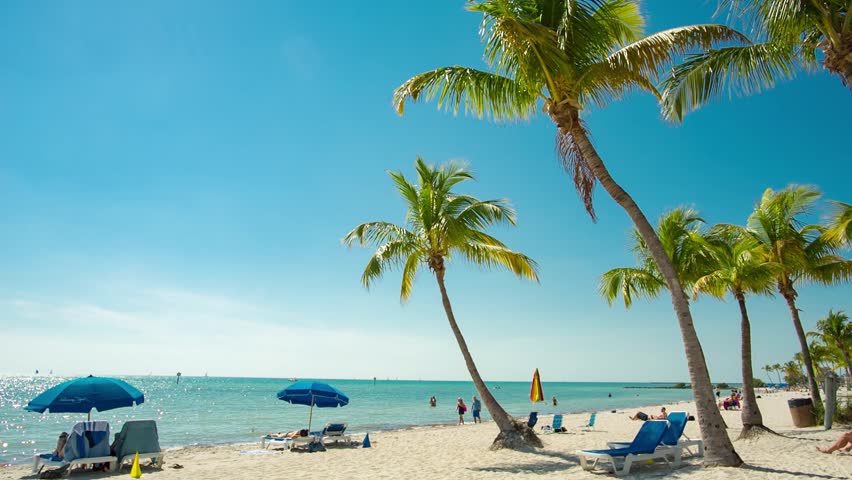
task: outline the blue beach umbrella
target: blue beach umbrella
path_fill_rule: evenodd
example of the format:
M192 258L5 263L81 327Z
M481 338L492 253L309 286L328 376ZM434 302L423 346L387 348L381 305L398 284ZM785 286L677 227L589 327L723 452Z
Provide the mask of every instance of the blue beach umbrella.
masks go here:
M349 399L345 394L333 387L325 383L310 381L299 381L280 391L277 394L278 399L292 404L307 405L311 406L308 429L309 431L311 424L313 407L325 408L343 407L349 403Z
M30 401L24 409L30 411L42 413L48 410L52 413L88 413L91 420L91 410L105 411L117 408L133 406L144 402L144 394L123 380L104 377L90 376L67 381L50 388Z

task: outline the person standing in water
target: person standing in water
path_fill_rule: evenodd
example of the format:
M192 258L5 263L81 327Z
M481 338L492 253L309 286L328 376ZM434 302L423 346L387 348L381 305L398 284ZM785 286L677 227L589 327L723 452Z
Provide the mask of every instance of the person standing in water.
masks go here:
M432 407L436 407L437 401L436 397L434 395L430 397L429 402L430 406Z

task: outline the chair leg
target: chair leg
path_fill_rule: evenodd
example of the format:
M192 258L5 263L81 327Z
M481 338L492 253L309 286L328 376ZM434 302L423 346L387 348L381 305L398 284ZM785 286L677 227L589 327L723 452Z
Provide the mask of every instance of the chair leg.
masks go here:
M626 455L623 466L621 470L617 469L617 465L613 459L613 466L614 472L618 477L624 476L628 474L632 465L633 461L632 455Z

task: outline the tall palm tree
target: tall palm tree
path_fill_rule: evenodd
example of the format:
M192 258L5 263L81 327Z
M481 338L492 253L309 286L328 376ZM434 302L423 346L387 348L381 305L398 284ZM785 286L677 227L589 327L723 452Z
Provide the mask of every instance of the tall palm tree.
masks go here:
M852 362L850 362L850 349L852 349L852 323L843 311L836 311L830 310L827 316L817 322L816 331L809 332L808 335L821 341L827 346L840 352L842 356L848 378L852 378Z
M828 220L827 229L825 234L830 241L839 242L848 246L852 245L852 205L841 202L835 201L833 210Z
M766 383L773 383L772 380L770 373L772 370L772 365L768 364L767 364L762 367L762 369L767 373L767 377L769 381Z
M802 358L810 389L810 394L815 406L821 404L821 398L806 337L796 304L798 293L795 288L798 284L810 282L828 285L848 281L852 276L852 263L835 254L840 245L823 235L824 228L817 225L803 225L800 218L810 212L822 194L812 187L792 185L780 191L766 190L759 204L748 219L748 230L752 238L759 243L759 247L767 262L776 265L775 288L785 299L791 314L795 330L800 343Z
M626 212L642 236L670 291L681 331L702 434L708 447L705 465L737 466L742 463L723 427L724 423L717 408L703 352L692 321L688 301L672 264L649 222L633 199L612 177L593 145L579 112L592 106L601 106L636 88L660 96L654 85L658 70L677 56L693 48L706 49L718 42L748 42L743 35L724 25L698 25L675 28L643 37L644 20L636 0L483 0L466 4L469 10L484 14L480 34L485 45L484 58L491 72L458 65L440 68L420 74L403 83L394 93L394 105L402 115L406 100L437 99L438 105L457 113L460 107L479 117L487 116L496 121L508 121L532 117L541 105L557 126L557 151L565 169L570 174L586 208L593 219L592 190L597 181Z
M406 301L410 297L415 277L422 267L426 267L433 273L438 284L445 312L474 384L484 404L500 430L491 448L524 448L529 445L541 447L541 441L525 423L514 421L499 404L486 386L474 362L453 312L445 283L445 276L449 261L456 256L483 267L504 267L519 277L537 281L537 264L527 256L509 249L506 245L482 230L493 224L515 224L516 214L506 200L484 200L451 191L457 184L474 178L470 171L461 165L452 163L439 167L429 165L418 157L416 161L417 183L410 183L401 172L388 172L407 206L406 224L402 226L386 222L370 222L359 225L344 237L343 243L349 246L357 243L363 246L373 244L379 246L367 264L361 278L363 284L367 289L388 270L394 268L402 268L401 300Z
M740 438L748 438L758 431L772 431L764 426L754 390L754 375L752 366L750 322L745 300L746 294L771 295L775 273L772 264L766 262L756 250L759 245L741 228L717 228L705 236L710 253L710 261L706 266L706 273L695 281L693 287L693 299L703 292L723 300L730 293L737 301L741 316L741 355L744 401L741 417L744 427L740 434Z
M807 376L802 374L801 369L801 353L794 354L794 360L788 361L782 367L785 382L792 386L799 386L807 381Z
M772 365L773 370L775 371L778 376L778 382L779 384L783 382L782 376L783 370L783 366L779 363L777 363Z
M778 79L793 77L798 68L812 70L818 67L818 51L823 58L822 64L830 73L838 76L844 85L852 88L852 20L849 14L850 3L846 0L721 0L721 9L729 9L732 17L744 19L752 28L754 38L761 40L745 45L730 45L686 56L683 62L673 68L663 83L664 98L663 105L664 116L679 121L683 115L731 91L746 94L759 92L765 88L771 88Z

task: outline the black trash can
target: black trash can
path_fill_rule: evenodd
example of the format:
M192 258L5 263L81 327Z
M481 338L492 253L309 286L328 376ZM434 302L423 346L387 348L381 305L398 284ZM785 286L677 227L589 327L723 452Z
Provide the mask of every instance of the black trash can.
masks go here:
M796 398L788 400L788 405L793 422L796 427L808 427L816 425L812 410L813 404L811 398Z

